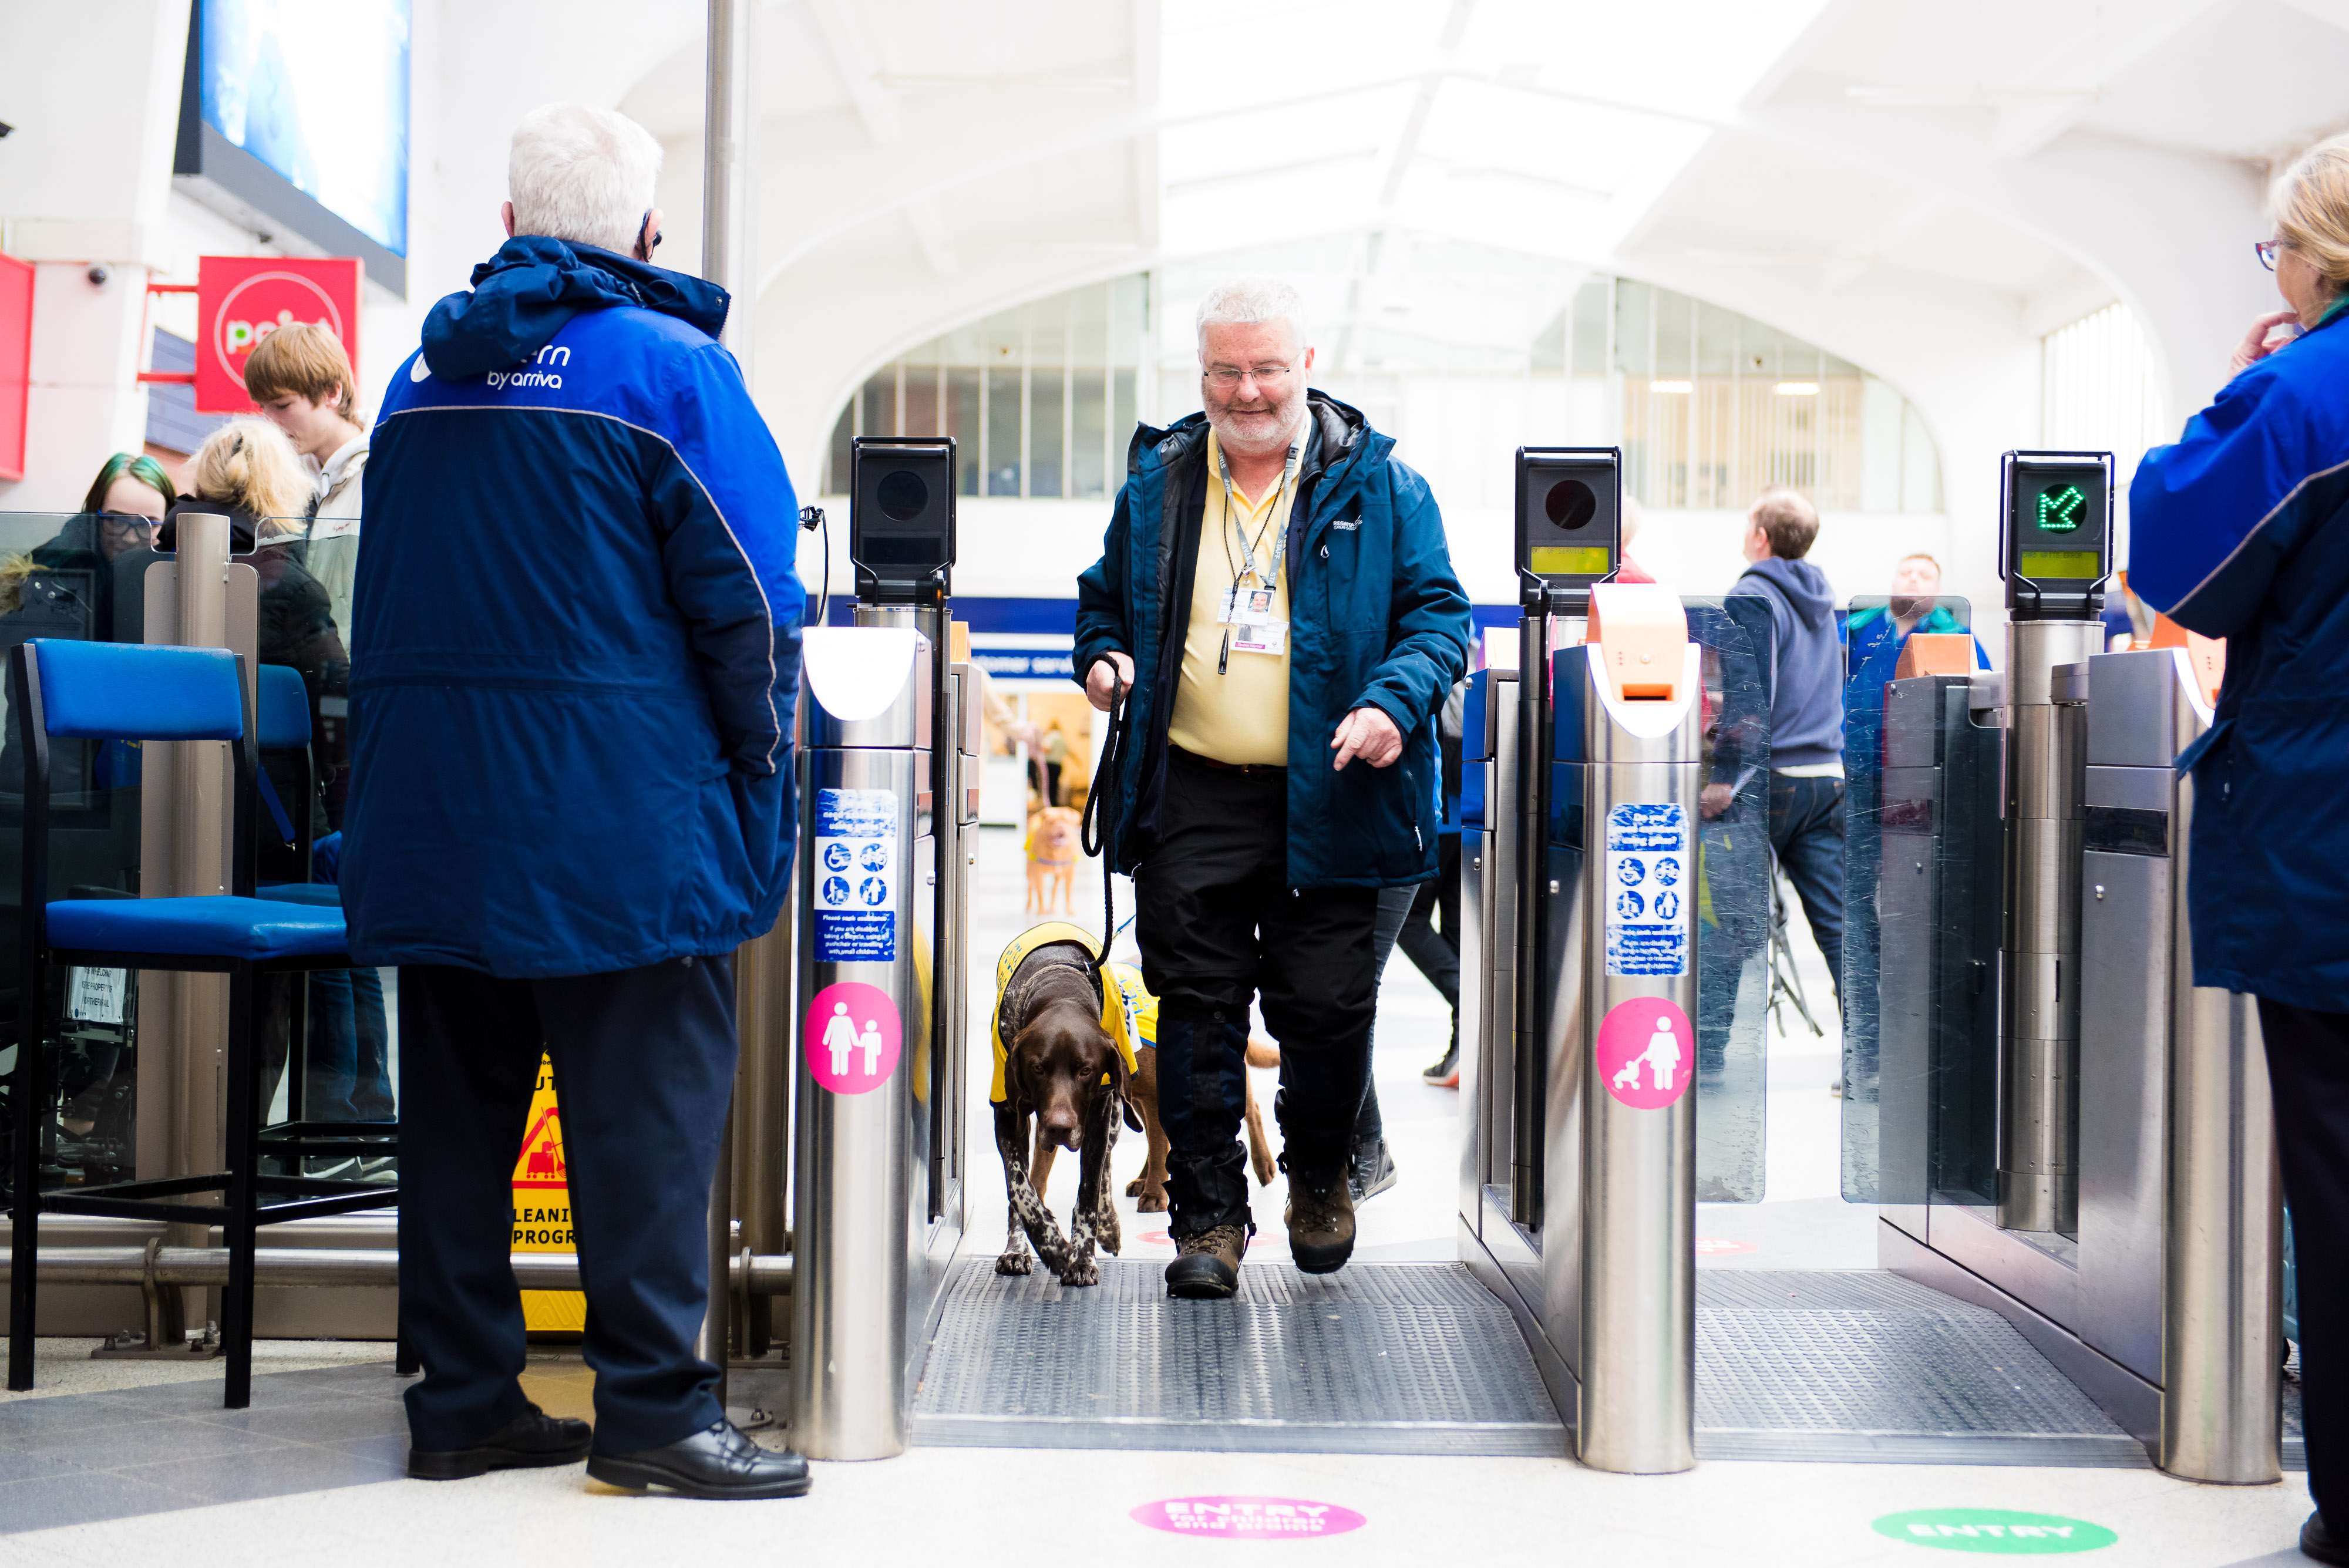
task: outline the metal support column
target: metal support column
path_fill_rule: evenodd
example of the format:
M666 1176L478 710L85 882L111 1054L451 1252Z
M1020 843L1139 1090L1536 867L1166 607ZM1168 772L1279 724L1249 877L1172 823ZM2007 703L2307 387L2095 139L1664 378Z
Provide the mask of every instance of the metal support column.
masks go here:
M792 1428L795 1446L813 1459L879 1459L903 1451L908 1425L909 1267L922 1243L914 1211L927 1200L914 1190L916 1054L930 1047L915 905L931 891L917 877L917 795L926 787L932 721L932 645L910 625L809 628L803 649L802 844L796 900L801 915L799 994L805 1008L795 1074Z
M1594 588L1584 660L1559 659L1558 686L1576 674L1572 711L1562 690L1559 725L1577 724L1585 784L1584 908L1588 911L1580 1064L1584 1073L1579 1458L1593 1468L1625 1473L1668 1473L1693 1466L1696 920L1698 802L1702 771L1702 650L1689 639L1680 598L1662 586L1603 584Z
M707 17L701 275L733 295L719 340L735 357L749 385L753 338L756 206L750 178L756 128L753 34L756 7L751 0L709 0ZM730 1104L708 1208L709 1303L696 1352L719 1367L718 1398L726 1402L730 1339L728 1265L735 1250L732 1238L738 1141L735 1121L742 1102L739 1093ZM753 1050L768 1043L752 1041Z

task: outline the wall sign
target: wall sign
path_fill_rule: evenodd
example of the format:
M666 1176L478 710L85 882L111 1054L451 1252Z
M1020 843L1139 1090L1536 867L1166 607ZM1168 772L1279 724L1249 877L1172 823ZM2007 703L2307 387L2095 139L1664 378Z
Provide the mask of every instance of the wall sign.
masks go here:
M362 262L357 258L206 256L200 258L198 290L199 329L196 359L195 403L199 411L219 413L250 412L254 404L244 387L243 368L254 348L276 327L299 322L323 325L339 338L356 370L358 366Z

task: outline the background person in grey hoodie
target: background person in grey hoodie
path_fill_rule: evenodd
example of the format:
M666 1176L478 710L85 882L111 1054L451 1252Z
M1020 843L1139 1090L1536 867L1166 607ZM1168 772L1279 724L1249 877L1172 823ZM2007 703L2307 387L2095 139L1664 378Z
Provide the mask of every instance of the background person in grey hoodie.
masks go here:
M1730 591L1767 600L1775 629L1770 741L1769 836L1781 866L1794 884L1840 998L1846 805L1843 763L1843 662L1831 587L1820 569L1805 559L1820 526L1812 504L1791 489L1774 486L1762 492L1751 510L1744 553L1752 564ZM1706 786L1701 805L1705 816L1718 815L1730 804L1731 787L1724 784Z

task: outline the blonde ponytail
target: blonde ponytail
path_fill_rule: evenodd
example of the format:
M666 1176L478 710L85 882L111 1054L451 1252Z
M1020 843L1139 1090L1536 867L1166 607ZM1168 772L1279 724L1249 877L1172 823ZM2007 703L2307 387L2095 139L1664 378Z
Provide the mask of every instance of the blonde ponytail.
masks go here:
M241 419L223 425L204 441L190 465L194 494L203 500L243 508L257 520L305 516L316 487L286 437L273 424L258 419ZM262 528L263 536L281 529Z

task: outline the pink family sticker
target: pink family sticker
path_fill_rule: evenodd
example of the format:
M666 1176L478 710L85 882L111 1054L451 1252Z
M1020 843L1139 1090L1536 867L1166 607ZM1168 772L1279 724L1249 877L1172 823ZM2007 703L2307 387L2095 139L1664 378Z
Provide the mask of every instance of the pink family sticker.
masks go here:
M1237 1540L1303 1539L1340 1534L1361 1528L1366 1521L1361 1514L1335 1505L1288 1498L1207 1496L1152 1501L1132 1510L1129 1517L1148 1527L1173 1533Z
M1694 1033L1683 1010L1666 998L1634 998L1612 1007L1599 1024L1595 1047L1596 1068L1609 1095L1619 1103L1639 1109L1662 1109L1678 1102L1694 1077Z
M853 1095L869 1092L887 1082L901 1056L902 1030L899 1013L890 997L877 987L859 982L839 982L820 990L808 1011L802 1037L813 1077L821 1086L836 1094Z

